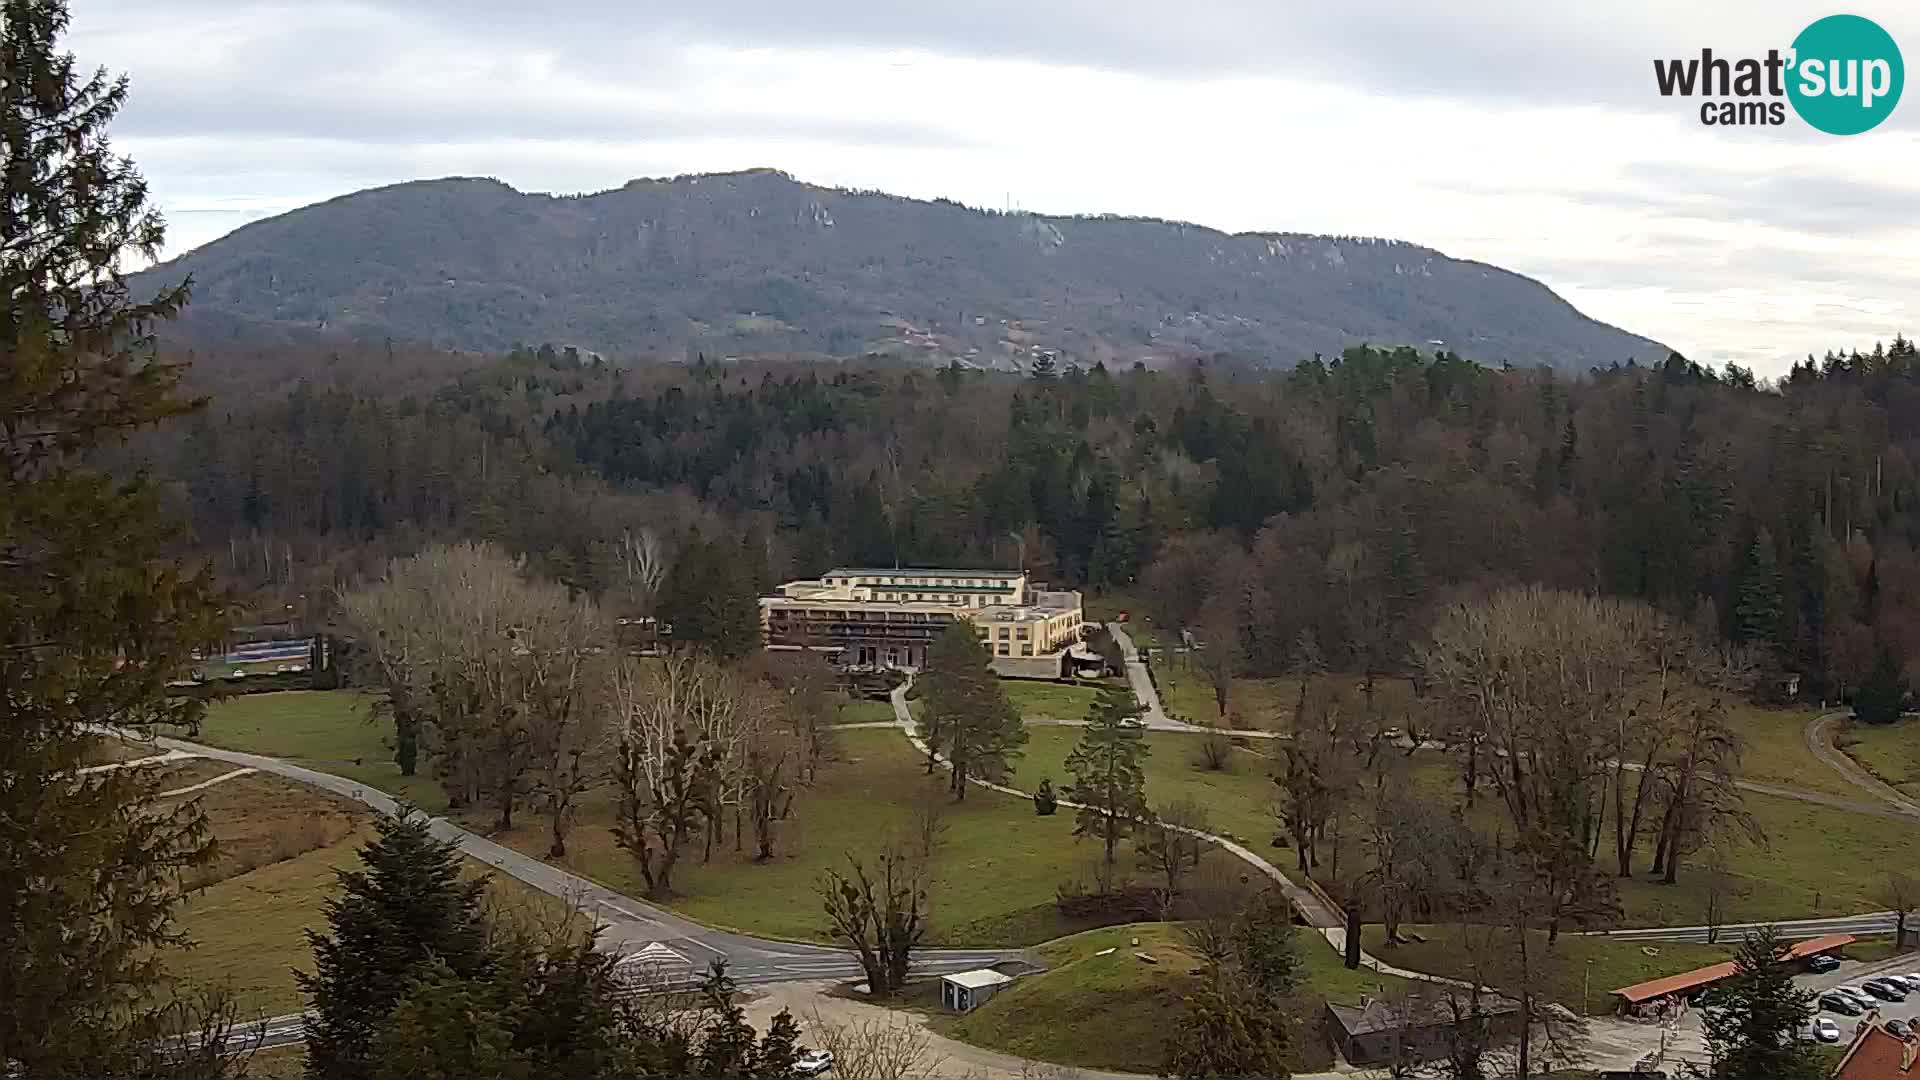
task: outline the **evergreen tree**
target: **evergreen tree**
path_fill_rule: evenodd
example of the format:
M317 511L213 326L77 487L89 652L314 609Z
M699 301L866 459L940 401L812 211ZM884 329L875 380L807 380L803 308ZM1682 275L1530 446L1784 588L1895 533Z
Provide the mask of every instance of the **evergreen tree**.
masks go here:
M1907 690L1900 668L1888 646L1883 641L1876 649L1874 664L1867 679L1854 693L1853 706L1856 717L1864 722L1889 725L1900 718Z
M1778 642L1785 608L1779 567L1770 536L1763 529L1756 537L1747 554L1734 605L1734 636L1736 640L1761 645L1771 645Z
M134 165L112 154L106 129L127 98L126 80L84 70L57 45L70 20L62 0L4 0L0 10L0 419L0 724L0 1071L23 1076L177 1075L222 1069L221 1044L181 1058L155 1057L154 1042L180 1014L160 1000L166 947L181 940L173 924L181 873L212 858L211 838L197 804L158 806L154 777L126 770L75 778L91 740L88 724L195 723L202 703L166 697L167 682L186 677L192 648L219 637L221 613L207 577L189 574L167 554L176 536L147 480L110 477L92 466L99 450L193 406L177 394L182 366L155 361L148 331L186 302L184 285L136 302L120 272L123 255L155 256L165 231Z
M1150 822L1153 815L1146 798L1141 760L1148 751L1140 728L1128 722L1139 710L1130 691L1124 687L1104 686L1089 708L1079 741L1063 765L1073 779L1063 792L1069 802L1078 803L1074 835L1098 837L1103 846L1103 886L1111 889L1117 844L1138 826Z
M970 620L955 619L929 649L927 668L923 678L926 719L925 730L930 746L947 759L952 769L952 789L957 799L964 800L969 777L1000 778L1028 739L1028 732L991 667L993 657Z
M1709 992L1704 1018L1705 1036L1714 1062L1711 1075L1718 1080L1817 1080L1826 1074L1814 1045L1796 1039L1797 1029L1814 1015L1814 993L1794 988L1792 966L1783 959L1786 944L1769 925L1751 933L1736 954L1736 973L1725 983Z
M662 615L671 626L673 643L705 650L723 660L736 660L757 650L761 643L757 594L748 569L739 550L725 544L704 541L691 537L668 573L663 590Z
M376 822L378 836L358 851L364 869L335 871L341 894L325 902L329 933L307 932L315 963L314 973L296 972L296 981L311 1003L306 1028L307 1075L315 1080L358 1080L374 1070L373 1038L416 979L430 976L430 963L438 964L453 979L473 979L488 967L486 932L480 915L485 881L464 879L458 847L433 840L427 818L411 812ZM427 1028L451 1015L424 1007L411 1022Z

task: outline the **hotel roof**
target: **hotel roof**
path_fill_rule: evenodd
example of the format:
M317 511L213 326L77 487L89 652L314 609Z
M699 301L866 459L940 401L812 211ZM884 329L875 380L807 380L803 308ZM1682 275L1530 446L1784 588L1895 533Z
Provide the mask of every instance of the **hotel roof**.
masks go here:
M828 578L845 576L852 577L889 576L896 577L931 577L946 578L950 577L1016 579L1026 576L1023 571L995 569L881 568L856 568L840 567L828 571L821 577Z

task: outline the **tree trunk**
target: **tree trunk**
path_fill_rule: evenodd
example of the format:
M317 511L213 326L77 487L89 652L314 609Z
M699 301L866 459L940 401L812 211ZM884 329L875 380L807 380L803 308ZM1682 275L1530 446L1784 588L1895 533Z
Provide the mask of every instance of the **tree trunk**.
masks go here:
M1345 938L1343 956L1344 966L1350 970L1359 970L1361 959L1361 934L1362 924L1358 908L1350 898L1345 905Z

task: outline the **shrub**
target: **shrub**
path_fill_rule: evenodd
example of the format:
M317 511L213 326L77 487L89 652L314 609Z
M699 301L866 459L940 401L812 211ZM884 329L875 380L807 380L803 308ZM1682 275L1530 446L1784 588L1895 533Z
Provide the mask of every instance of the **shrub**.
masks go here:
M1058 806L1058 800L1055 794L1049 778L1043 778L1032 797L1035 805L1035 811L1038 816L1051 816L1056 813Z

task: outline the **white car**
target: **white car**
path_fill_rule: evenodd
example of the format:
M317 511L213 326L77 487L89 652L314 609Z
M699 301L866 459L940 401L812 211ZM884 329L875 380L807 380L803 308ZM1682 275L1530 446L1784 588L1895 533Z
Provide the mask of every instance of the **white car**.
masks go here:
M815 1049L802 1052L795 1060L792 1073L797 1076L818 1076L833 1069L834 1059L831 1051Z
M1875 1008L1879 1007L1878 999L1874 998L1859 987L1851 985L1841 985L1831 988L1828 992L1841 994L1853 999L1868 1008Z
M1824 1043L1838 1043L1843 1035L1838 1025L1832 1019L1821 1017L1814 1021L1813 1028L1814 1037Z

